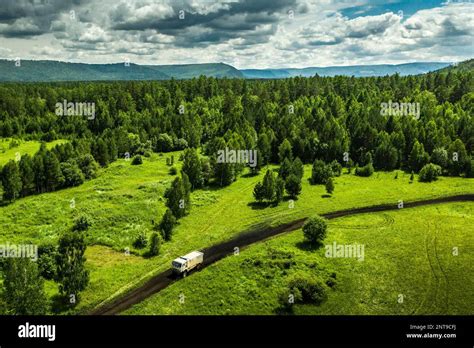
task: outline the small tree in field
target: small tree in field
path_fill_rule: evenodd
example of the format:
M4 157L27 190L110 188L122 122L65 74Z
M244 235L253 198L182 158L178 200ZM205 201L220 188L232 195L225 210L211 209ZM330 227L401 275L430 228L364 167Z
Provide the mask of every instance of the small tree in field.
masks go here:
M308 221L304 224L303 228L304 238L312 244L320 244L324 239L326 235L327 229L327 225L326 220L319 216L315 216L308 219Z
M264 193L263 186L261 182L257 182L256 186L254 187L253 194L256 201L261 202L264 198Z
M287 192L292 198L296 198L300 193L302 188L301 181L302 180L295 175L296 174L291 174L286 180L285 184L285 188Z
M332 178L329 178L326 183L325 185L326 191L327 193L331 195L333 193L334 189L334 183Z
M275 187L275 201L278 203L282 201L284 196L285 185L285 181L280 177L278 177L276 178Z
M151 256L155 256L159 254L160 249L162 240L159 234L155 232L155 233L152 234L150 242L150 248L149 255Z
M176 223L176 219L170 209L167 209L160 223L159 228L160 228L163 239L167 241L171 240L173 229Z

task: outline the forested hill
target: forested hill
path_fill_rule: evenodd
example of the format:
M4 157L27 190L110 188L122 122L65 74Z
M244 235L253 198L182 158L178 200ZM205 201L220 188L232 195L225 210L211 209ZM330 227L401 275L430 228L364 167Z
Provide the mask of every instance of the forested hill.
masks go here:
M221 63L205 64L173 65L159 65L147 66L143 65L119 63L113 64L93 64L71 63L55 61L41 61L21 60L18 67L15 61L4 60L0 60L0 81L25 82L80 81L108 81L131 80L164 80L173 78L178 79L186 79L196 77L203 75L210 77L219 77L242 78L243 74L232 66Z
M306 77L311 77L315 75L324 76L335 76L339 75L360 77L393 75L397 73L402 76L422 74L448 67L449 63L423 62L394 65L367 65L323 67L311 67L300 69L251 69L239 70L230 65L221 63L175 65L143 65L119 63L113 64L93 64L73 63L54 61L42 61L22 60L18 62L10 60L0 60L0 81L23 82L81 81L155 80L180 79L189 79L203 75L208 77L227 78L271 79L301 76Z
M310 77L317 74L320 76L335 76L339 75L360 77L381 76L392 75L397 73L402 76L422 74L444 68L450 65L449 63L430 62L419 62L417 63L411 63L395 65L384 64L382 65L365 65L343 66L321 67L311 67L299 69L267 69L261 70L255 69L241 70L246 78L284 78L300 76L305 77Z
M474 59L470 59L470 60L465 61L455 64L451 65L451 66L441 69L440 72L450 72L448 71L455 72L459 72L474 71Z

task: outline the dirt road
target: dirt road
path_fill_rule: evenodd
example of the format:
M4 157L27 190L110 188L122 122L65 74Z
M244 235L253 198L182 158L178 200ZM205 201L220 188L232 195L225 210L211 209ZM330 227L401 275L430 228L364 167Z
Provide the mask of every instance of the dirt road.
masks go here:
M242 248L276 235L296 230L301 228L307 218L303 218L275 227L270 227L258 229L240 234L230 240L202 250L204 253L204 259L203 268L217 261L234 252L234 247ZM88 314L95 315L113 315L121 312L140 302L153 294L158 292L179 279L175 278L172 273L170 269L153 277L144 284L132 290L118 298L103 306L95 309ZM397 204L385 204L338 211L322 214L323 217L330 219L359 214L400 209ZM417 201L404 203L403 209L427 205L454 202L474 201L474 194L465 194L426 200Z

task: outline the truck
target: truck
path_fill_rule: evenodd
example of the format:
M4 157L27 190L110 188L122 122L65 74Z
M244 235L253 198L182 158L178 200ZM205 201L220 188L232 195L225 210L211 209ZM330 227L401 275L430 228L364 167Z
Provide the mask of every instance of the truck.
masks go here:
M204 255L201 251L194 251L183 256L179 257L172 261L172 269L174 273L183 277L186 277L189 272L195 268L199 268L202 264Z

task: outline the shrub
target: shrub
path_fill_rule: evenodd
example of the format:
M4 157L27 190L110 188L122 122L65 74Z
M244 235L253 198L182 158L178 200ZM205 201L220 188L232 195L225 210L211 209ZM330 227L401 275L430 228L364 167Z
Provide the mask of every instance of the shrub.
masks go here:
M84 231L88 229L92 224L92 221L90 217L86 215L79 215L74 221L73 227L73 231Z
M178 172L176 167L171 167L169 171L169 174L172 175L177 175L177 171Z
M368 177L372 175L374 171L374 169L372 163L370 163L362 167L356 167L355 171L355 175L363 177Z
M313 244L320 244L324 239L326 235L327 227L326 220L319 216L315 216L311 218L304 224L303 229L304 236L306 240Z
M38 246L38 260L37 262L38 266L38 270L42 277L48 280L54 280L56 273L56 263L57 247L52 244L47 244Z
M139 233L135 240L133 244L134 247L138 249L142 249L146 247L148 242L146 236L147 235L143 232Z
M313 279L300 278L296 278L290 281L289 286L290 292L295 293L298 291L301 293L301 303L314 304L319 305L327 299L327 296L325 287L322 283L318 281Z
M430 163L424 166L423 167L420 171L419 176L419 181L422 182L431 182L437 180L437 177L442 174L441 173L442 170L440 166L435 164Z
M286 180L285 184L285 188L287 192L290 196L294 198L300 194L302 187L301 183L301 179L294 174L291 174Z
M336 160L333 161L329 164L331 165L329 165L334 176L340 176L342 172L342 165Z
M254 188L253 193L254 197L256 201L261 202L264 198L264 193L263 186L261 182L257 182L257 183Z
M332 178L329 178L326 183L325 185L326 191L328 194L332 194L334 190L334 183Z
M171 240L173 229L176 223L176 219L170 209L167 209L160 223L159 227L161 231L161 234L164 240L168 241Z
M333 174L330 166L325 164L322 160L315 160L313 164L312 170L311 183L314 184L325 184L326 182Z
M143 162L142 156L140 155L135 155L131 163L133 165L141 165Z

